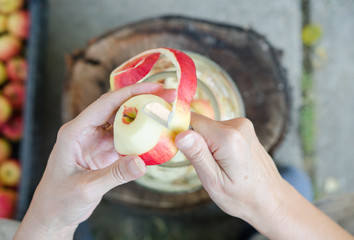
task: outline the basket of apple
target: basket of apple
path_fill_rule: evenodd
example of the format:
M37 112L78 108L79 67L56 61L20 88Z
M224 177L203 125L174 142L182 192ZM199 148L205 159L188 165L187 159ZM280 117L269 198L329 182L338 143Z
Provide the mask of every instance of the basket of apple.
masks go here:
M27 3L23 0L1 0L0 3L0 218L14 218L18 187L21 175L21 167L19 156L19 152L23 129L23 108L25 99L27 72L26 49L27 40L29 35L29 26L30 24L29 13L27 9Z

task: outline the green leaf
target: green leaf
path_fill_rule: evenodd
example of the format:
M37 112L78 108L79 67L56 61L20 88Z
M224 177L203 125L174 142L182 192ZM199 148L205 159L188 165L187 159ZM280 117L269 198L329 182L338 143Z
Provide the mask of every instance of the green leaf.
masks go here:
M313 24L309 24L305 26L302 31L302 38L303 44L307 46L311 46L313 45L321 38L322 34L322 27L319 25Z

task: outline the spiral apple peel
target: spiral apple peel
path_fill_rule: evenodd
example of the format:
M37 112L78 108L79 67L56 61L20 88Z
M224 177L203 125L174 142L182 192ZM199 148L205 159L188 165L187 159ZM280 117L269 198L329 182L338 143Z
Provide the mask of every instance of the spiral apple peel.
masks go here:
M172 106L163 99L157 96L150 94L144 94L136 96L123 103L116 115L114 123L114 144L117 151L123 155L139 155L147 165L154 165L161 164L170 160L179 151L175 145L174 140L177 134L188 129L190 124L190 105L197 88L197 81L195 64L191 58L186 54L178 50L167 48L159 48L146 51L132 58L118 67L111 73L110 80L111 89L116 90L143 81L150 76L151 71L159 59L161 55L164 55L172 62L176 69L178 84L176 91L176 97L172 104ZM171 117L167 127L162 125L142 112L144 106L152 102L156 102L171 110Z

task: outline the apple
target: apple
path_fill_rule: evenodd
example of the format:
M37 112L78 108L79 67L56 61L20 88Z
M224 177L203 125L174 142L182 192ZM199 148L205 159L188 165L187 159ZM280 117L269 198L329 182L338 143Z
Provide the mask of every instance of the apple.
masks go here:
M134 97L125 102L117 112L113 128L117 130L114 135L114 142L116 150L123 155L139 155L150 165L160 164L161 156L162 155L166 158L171 159L177 152L177 148L174 143L176 133L163 126L153 119L144 114L143 109L145 105L151 102L158 102L170 110L172 109L171 105L161 98L151 94L143 94Z
M5 139L4 138L0 138L0 163L10 157L10 156L12 152L11 146L9 142Z
M24 10L20 11L17 11L13 13L8 17L7 26L9 32L15 36L16 36L23 39L27 39L29 35L30 21L30 16L28 11Z
M5 83L7 79L7 75L5 66L1 61L0 64L0 86Z
M3 94L9 101L14 110L21 110L23 106L25 99L25 88L23 84L21 83L13 82L9 82L3 89Z
M2 61L6 61L15 56L18 55L21 49L22 44L20 40L16 37L12 35L6 34L0 36L0 60Z
M14 159L10 159L1 163L0 168L0 180L3 184L5 186L12 187L16 187L19 183L21 175L21 169L19 161L18 161Z
M211 119L215 120L215 113L213 108L209 100L203 99L195 99L193 100L192 100L190 105L192 110L197 113L200 114L201 114Z
M20 115L16 116L15 116L8 120L6 123L2 125L1 130L3 136L12 141L19 141L21 138L23 134L23 117Z
M0 126L1 126L8 121L12 114L12 110L11 106L9 102L4 96L0 95Z
M14 190L4 189L5 188L0 188L0 218L12 218L14 214L15 210L17 194L16 193Z
M21 8L23 4L24 1L22 0L0 0L0 13L9 14Z
M6 32L7 28L7 16L3 14L0 14L0 33L2 33Z
M139 155L147 165L152 165L161 164L170 160L176 154L177 150L174 141L176 135L180 132L188 130L190 122L190 104L196 91L197 85L196 69L193 61L189 56L182 52L174 49L164 48L159 48L146 51L132 58L118 67L111 73L110 80L111 89L114 90L140 82L145 80L162 54L164 55L173 63L177 70L178 85L176 91L176 98L171 105L161 98L150 94L145 94L134 97L123 103L116 115L113 126L114 132L114 144L117 152L123 155ZM167 127L160 124L142 112L143 107L150 102L157 102L171 110L171 116Z
M6 65L6 69L7 73L9 79L13 81L24 81L27 79L28 71L28 65L26 59L25 59L21 57L16 57L7 61Z

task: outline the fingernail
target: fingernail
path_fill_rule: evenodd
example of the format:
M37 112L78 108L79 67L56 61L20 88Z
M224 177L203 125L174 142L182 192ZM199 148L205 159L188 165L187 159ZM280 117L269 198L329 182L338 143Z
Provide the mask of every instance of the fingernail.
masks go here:
M143 173L145 172L145 163L139 158L135 157L135 158L129 161L128 166L128 170L135 176L139 176Z
M195 141L194 140L194 136L191 135L193 134L188 134L178 141L178 144L179 148L185 149L188 148L192 147Z

